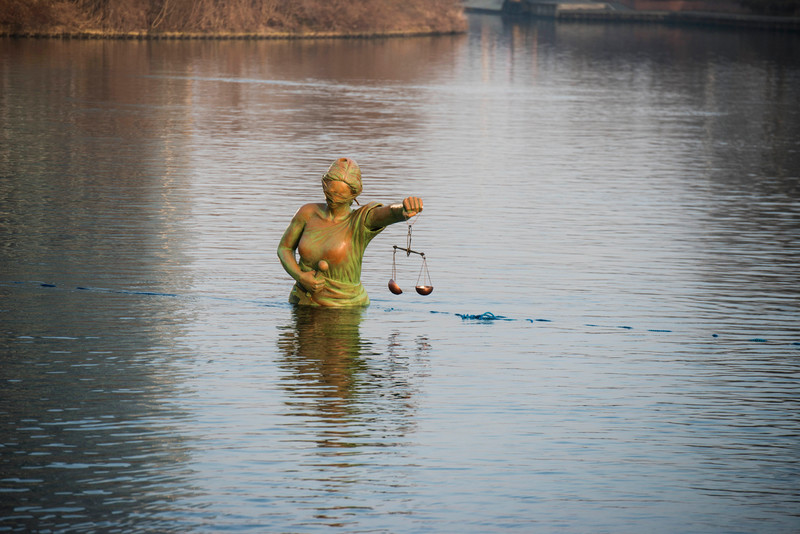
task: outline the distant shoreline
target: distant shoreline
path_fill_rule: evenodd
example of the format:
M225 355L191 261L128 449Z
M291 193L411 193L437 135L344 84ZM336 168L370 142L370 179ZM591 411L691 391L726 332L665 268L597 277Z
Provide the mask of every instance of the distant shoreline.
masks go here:
M0 38L60 39L65 40L98 40L102 39L117 40L299 40L322 39L367 39L434 36L457 35L466 33L466 30L433 31L429 30L411 31L363 32L271 32L267 33L247 32L121 32L94 30L74 31L20 31L0 30Z

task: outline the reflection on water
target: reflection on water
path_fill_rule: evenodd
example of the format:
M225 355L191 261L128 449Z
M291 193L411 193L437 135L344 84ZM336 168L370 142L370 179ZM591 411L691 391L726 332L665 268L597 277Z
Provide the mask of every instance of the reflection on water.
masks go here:
M419 39L195 42L0 40L0 529L39 531L217 531L478 532L792 532L798 530L800 307L800 39L794 34L647 25L567 24L473 15L469 35ZM358 159L364 173L364 201L394 202L412 193L423 197L427 208L414 227L414 248L425 251L437 288L430 296L388 293L393 244L404 244L406 229L397 224L371 242L362 275L373 304L364 310L295 310L285 301L292 283L274 256L278 240L298 205L321 200L319 177L332 159L345 155ZM412 283L420 265L398 261L398 279ZM460 319L490 311L510 320Z
M323 449L356 447L360 445L381 446L393 446L413 429L414 403L412 399L416 386L408 381L408 365L390 350L385 356L360 337L359 328L364 312L364 308L346 309L308 309L295 306L292 310L293 325L281 329L277 344L283 356L277 367L286 373L281 383L289 395L287 402L292 416L301 416L300 425L307 429L318 429L317 444Z
M187 282L185 248L191 238L183 222L192 206L180 198L188 189L186 138L174 134L188 128L191 120L181 103L189 96L171 83L154 92L139 77L121 72L147 72L152 66L144 43L75 43L71 46L53 41L4 40L0 46L4 64L0 93L0 196L3 201L3 242L2 271L6 279L54 281L82 285L172 289ZM128 251L130 259L112 273L96 266L113 264ZM155 271L169 276L152 276Z
M316 510L316 524L357 529L359 525L386 524L386 514L409 514L408 500L414 489L403 472L410 467L406 449L415 439L417 408L415 399L430 348L424 338L408 343L398 339L399 333L393 331L385 341L364 339L360 334L360 325L366 314L362 308L333 310L293 308L291 324L279 327L278 334L280 385L286 392L283 426L289 435L283 441L308 453L297 460L296 466L304 475L297 480L291 505ZM366 504L361 493L365 485L373 492L388 499Z

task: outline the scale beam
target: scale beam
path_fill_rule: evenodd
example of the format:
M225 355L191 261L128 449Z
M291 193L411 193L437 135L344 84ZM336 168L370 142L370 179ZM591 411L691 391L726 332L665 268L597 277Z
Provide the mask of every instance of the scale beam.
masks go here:
M416 251L409 248L400 247L396 245L392 245L395 250L401 250L406 252L408 257L411 253L412 253L425 257L425 253Z

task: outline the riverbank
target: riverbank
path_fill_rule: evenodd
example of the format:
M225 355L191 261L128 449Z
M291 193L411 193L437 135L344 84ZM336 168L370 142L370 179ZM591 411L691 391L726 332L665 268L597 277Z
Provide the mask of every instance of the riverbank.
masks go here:
M357 0L335 5L324 0L256 2L248 0L231 0L222 4L207 0L0 0L0 36L17 37L97 39L223 39L356 38L408 36L463 33L466 29L466 20L460 0Z
M273 32L265 33L193 32L119 32L97 31L10 31L0 30L0 37L13 38L58 39L92 40L103 39L130 40L268 40L291 39L361 39L407 37L418 37L440 35L454 35L464 33L464 29L455 29L447 31L433 30L413 30L374 32Z

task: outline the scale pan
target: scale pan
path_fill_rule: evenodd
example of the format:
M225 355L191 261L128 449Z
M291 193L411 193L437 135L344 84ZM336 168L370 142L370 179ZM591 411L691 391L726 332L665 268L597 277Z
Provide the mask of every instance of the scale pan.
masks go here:
M433 290L434 289L432 285L419 285L415 287L415 288L418 294L423 295L429 295Z
M388 287L389 289L392 293L397 295L402 294L402 290L396 282L392 279L388 282Z

